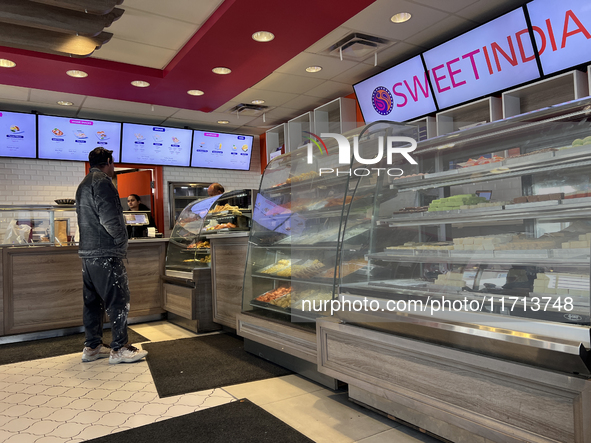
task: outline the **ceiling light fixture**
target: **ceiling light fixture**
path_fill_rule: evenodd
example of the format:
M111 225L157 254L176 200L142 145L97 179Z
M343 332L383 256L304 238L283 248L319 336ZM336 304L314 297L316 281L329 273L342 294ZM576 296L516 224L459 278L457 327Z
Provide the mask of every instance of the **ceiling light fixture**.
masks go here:
M252 100L252 104L260 105L265 103L265 101L260 99L256 99L258 100Z
M215 67L217 68L213 68L212 71L213 72L217 74L224 75L231 73L231 69L230 69L226 67Z
M80 70L69 70L65 73L69 76L76 78L84 78L88 76L88 73L85 72Z
M61 100L56 102L58 103L56 104L58 104L62 106L72 106L73 104L73 103L69 101L65 101Z
M313 73L314 73L318 72L322 70L322 67L318 66L311 66L306 68L306 72Z
M138 87L147 87L151 84L145 81L138 80L130 82L132 85Z
M258 31L260 32L255 32L252 36L253 40L257 41L258 42L267 42L272 41L275 37L273 33L266 31Z
M222 124L224 125L229 123L229 121L227 120L221 120L217 121L218 124Z
M405 12L401 12L394 15L390 18L391 22L396 23L403 23L411 19L412 15L409 13Z
M6 59L0 59L0 67L7 68L11 68L16 66L16 63L10 60Z
M187 94L194 96L199 96L204 95L204 92L200 90L192 89L194 90L189 90L188 89Z

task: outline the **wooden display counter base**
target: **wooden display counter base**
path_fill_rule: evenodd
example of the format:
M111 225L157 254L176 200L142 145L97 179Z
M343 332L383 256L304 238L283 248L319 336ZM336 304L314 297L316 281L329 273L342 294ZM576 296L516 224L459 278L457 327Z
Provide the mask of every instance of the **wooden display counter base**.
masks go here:
M349 396L355 400L448 440L465 443L520 442L550 443L555 442L591 443L591 380L479 355L346 324L340 324L336 319L318 319L317 324L318 354L318 371L349 384Z

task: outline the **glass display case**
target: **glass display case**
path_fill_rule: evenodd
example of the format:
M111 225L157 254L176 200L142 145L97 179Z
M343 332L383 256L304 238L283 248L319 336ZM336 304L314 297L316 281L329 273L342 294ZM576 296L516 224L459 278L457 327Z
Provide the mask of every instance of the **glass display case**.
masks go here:
M253 226L251 230L243 293L243 311L271 319L299 323L299 326L313 328L315 318L325 314L324 309L303 310L304 303L315 301L319 303L333 299L337 266L341 251L348 264L347 273L362 269L357 259L350 259L368 242L371 226L367 221L368 211L372 210L377 177L370 178L355 190L354 197L348 194L350 164L339 165L339 147L335 139L326 137L321 151L314 145L313 151L306 146L274 159L265 169L253 212ZM375 126L358 138L360 145L379 137L394 135L416 136L417 128L400 125L390 125L386 127ZM362 135L363 127L343 134L352 146L356 137ZM342 225L344 214L348 217L349 229L343 236ZM355 198L355 208L350 207Z
M181 182L168 182L169 192L169 210L170 228L173 228L179 216L189 203L193 203L194 201L209 198L207 190L211 183L207 183L201 182L197 183Z
M76 205L7 205L0 207L0 242L2 246L62 246L74 244L77 227Z
M210 235L218 233L224 233L249 230L251 222L253 190L235 190L217 196L195 200L186 206L181 213L171 233L169 241L165 272L167 276L192 279L194 269L209 268L211 261L210 241L205 238L205 234Z
M412 156L418 163L418 173L405 161L398 167L405 172L399 178L381 174L370 195L362 191L372 184L373 176L350 177L347 198L351 201L343 227L345 241L340 251L339 300L352 302L336 314L342 320L454 347L539 365L552 369L584 374L591 372L591 361L588 354L590 335L591 148L591 99L584 99L421 142ZM504 335L505 349L516 343L571 353L576 361L570 366L559 359L541 362L537 353L504 351L502 346L474 342L475 337L486 339ZM348 247L348 235L362 229L368 233L355 242L357 249ZM376 147L359 144L363 158L371 158ZM350 263L357 263L361 269L351 273ZM348 216L362 210L367 217Z

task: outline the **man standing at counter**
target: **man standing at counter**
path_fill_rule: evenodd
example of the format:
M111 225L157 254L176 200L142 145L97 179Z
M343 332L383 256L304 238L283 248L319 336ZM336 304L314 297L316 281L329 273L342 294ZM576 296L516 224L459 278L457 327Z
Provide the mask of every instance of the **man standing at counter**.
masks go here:
M130 303L130 296L127 273L123 261L126 256L128 244L128 237L118 192L111 180L114 176L114 166L112 151L98 147L89 153L90 171L80 184L76 193L76 209L80 234L79 255L82 260L83 286L83 321L85 329L85 345L82 357L83 362L93 361L99 358L108 357L111 364L135 362L145 357L147 353L128 344L127 321ZM112 323L112 341L110 347L102 342L103 328L103 320L105 309Z

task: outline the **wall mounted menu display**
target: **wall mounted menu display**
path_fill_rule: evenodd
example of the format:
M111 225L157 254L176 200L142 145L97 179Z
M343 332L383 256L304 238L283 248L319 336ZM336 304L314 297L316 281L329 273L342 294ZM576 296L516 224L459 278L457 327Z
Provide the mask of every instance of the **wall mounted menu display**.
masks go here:
M519 8L428 51L423 54L438 105L442 109L518 85L541 77L537 64L523 9Z
M433 112L437 110L429 85L428 78L419 55L379 74L354 85L354 88L365 122L369 123L379 120L406 121Z
M187 129L173 128L123 123L122 150L122 162L129 163L146 164L168 166L179 166L188 167L190 163L192 131Z
M0 156L5 157L32 158L36 158L36 116L33 114L27 114L1 111L0 114Z
M88 153L99 146L113 151L113 160L119 163L121 127L121 123L40 115L38 123L38 131L39 149L38 158L43 159L61 160L88 161Z
M243 170L249 170L253 141L253 136L201 131L195 130L193 140L193 151L191 163L191 167Z
M587 62L591 61L591 6L589 2L578 0L535 0L527 5L543 72L546 75Z

